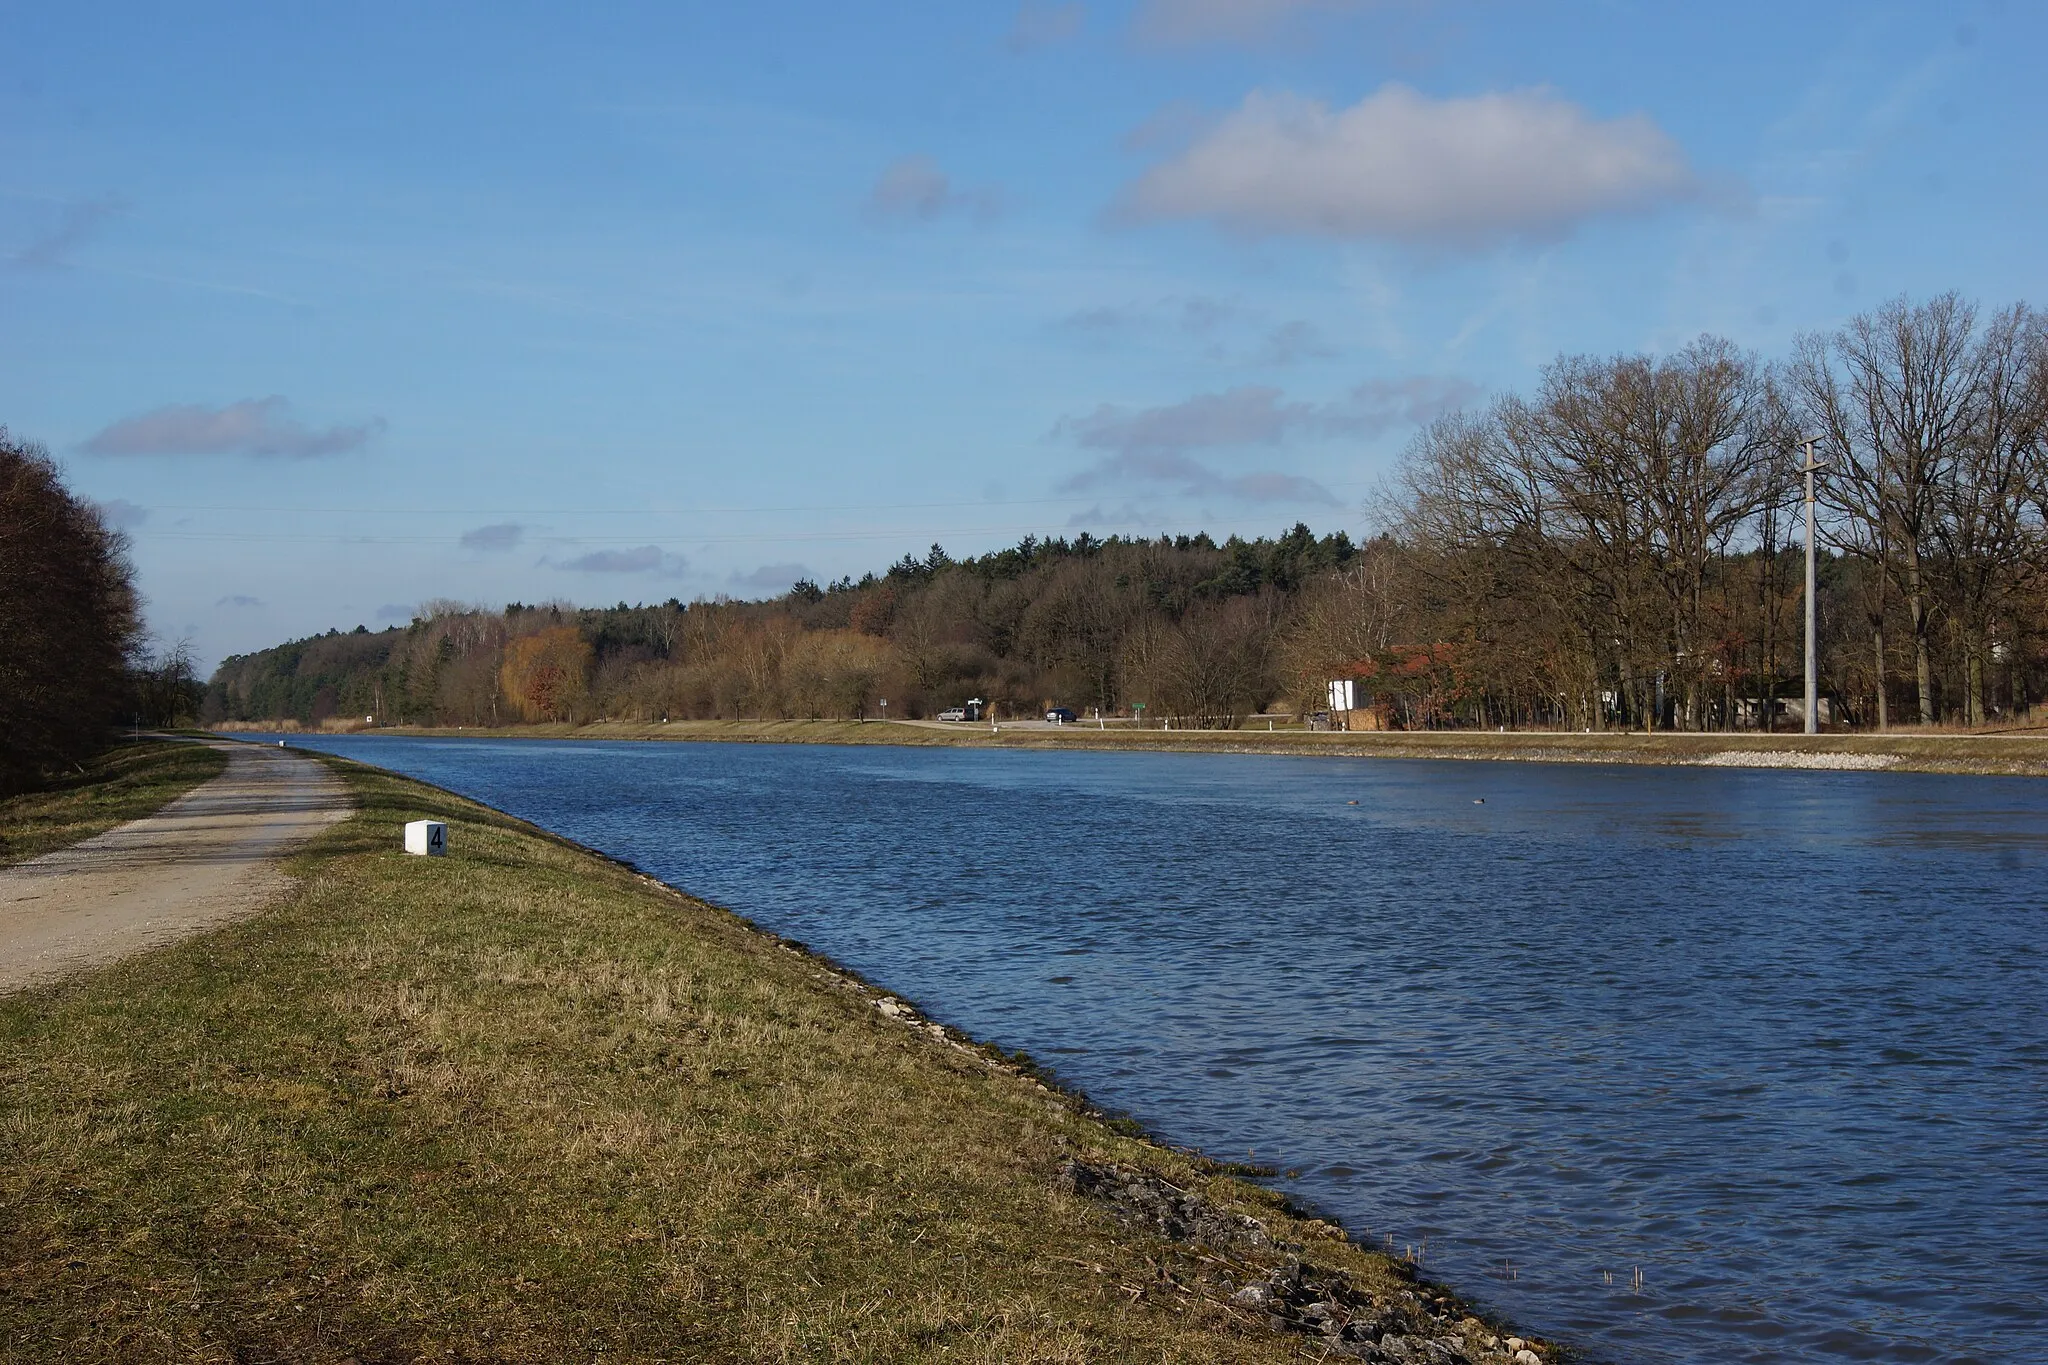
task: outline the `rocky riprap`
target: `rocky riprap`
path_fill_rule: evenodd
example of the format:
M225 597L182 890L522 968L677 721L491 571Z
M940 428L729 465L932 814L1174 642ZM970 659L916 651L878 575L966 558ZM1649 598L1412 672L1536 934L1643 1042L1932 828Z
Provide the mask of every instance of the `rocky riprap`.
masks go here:
M1200 1243L1216 1249L1263 1249L1274 1245L1263 1223L1251 1216L1226 1212L1202 1196L1180 1189L1156 1174L1123 1170L1112 1166L1093 1166L1070 1159L1061 1164L1058 1180L1061 1189L1109 1203L1125 1221L1144 1223L1168 1241Z
M1260 1219L1227 1210L1155 1173L1068 1159L1059 1168L1058 1183L1065 1191L1106 1203L1118 1217L1172 1242L1223 1253L1228 1260L1211 1262L1210 1284L1234 1308L1263 1316L1273 1329L1300 1334L1323 1344L1326 1359L1351 1359L1395 1365L1549 1365L1552 1348L1513 1336L1504 1337L1470 1313L1458 1301L1415 1279L1412 1265L1391 1261L1394 1273L1408 1277L1411 1285L1389 1294L1374 1294L1341 1269L1320 1267L1302 1257L1302 1244L1276 1238Z

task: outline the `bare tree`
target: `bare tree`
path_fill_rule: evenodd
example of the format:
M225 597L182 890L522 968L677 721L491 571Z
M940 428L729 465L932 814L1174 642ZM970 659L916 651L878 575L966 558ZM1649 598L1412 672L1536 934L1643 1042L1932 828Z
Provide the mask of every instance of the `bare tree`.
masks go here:
M1802 337L1791 373L1815 435L1821 436L1831 467L1826 485L1833 510L1851 525L1835 542L1850 553L1882 553L1881 563L1903 599L1912 640L1919 720L1930 725L1938 718L1931 640L1936 600L1932 573L1945 488L1976 418L1974 409L1981 390L1980 355L1972 342L1975 308L1951 292L1919 306L1901 298L1854 320L1834 335Z
M1158 661L1158 681L1164 685L1163 700L1175 716L1199 728L1236 728L1243 715L1262 706L1272 690L1268 666L1274 625L1273 603L1268 596L1233 597L1192 607L1167 633L1166 645Z
M1326 574L1306 584L1278 642L1278 658L1298 711L1313 711L1325 704L1327 684L1390 648L1396 641L1403 613L1404 586L1398 547L1385 539L1366 545L1352 566Z
M1020 619L1019 639L1040 667L1053 676L1076 682L1084 691L1080 699L1101 706L1114 705L1118 658L1124 636L1144 608L1128 574L1099 559L1070 561L1057 567Z
M135 710L141 721L155 727L170 728L188 722L197 715L205 688L198 680L189 640L182 639L137 663L132 670Z
M1660 363L1644 357L1624 358L1593 372L1604 427L1617 432L1624 479L1642 489L1641 558L1662 594L1663 665L1682 686L1684 726L1695 729L1700 723L1709 656L1703 631L1709 578L1733 536L1757 511L1770 452L1784 443L1778 402L1763 367L1722 340L1703 338L1677 356Z
M2027 495L2039 485L2044 426L2048 421L2038 390L2043 319L2022 306L1996 314L1979 339L1968 367L1976 382L1969 403L1969 420L1937 491L1934 539L1938 548L1934 570L1959 637L1967 724L1980 725L1986 721L1985 668L1996 621L2038 570L2045 542L2038 508Z

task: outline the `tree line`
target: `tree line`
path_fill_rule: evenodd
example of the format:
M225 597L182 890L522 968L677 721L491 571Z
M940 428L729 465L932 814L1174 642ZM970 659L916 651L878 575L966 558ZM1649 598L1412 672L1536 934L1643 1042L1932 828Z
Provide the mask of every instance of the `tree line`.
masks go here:
M1670 357L1562 358L1547 368L1538 391L1438 421L1411 446L1385 510L1410 572L1397 634L1452 644L1456 676L1444 703L1453 712L1583 728L1619 724L1697 729L1771 723L1781 685L1801 666L1803 449L1808 441L1822 467L1816 477L1823 690L1843 720L1882 729L1896 717L1977 724L2028 712L2037 693L2048 604L2043 597L2048 501L2048 322L2022 304L1986 316L1953 293L1922 303L1897 299L1831 333L1803 336L1789 359L1773 364L1709 337Z
M209 687L203 712L211 722L369 718L377 723L481 726L525 721L876 716L918 718L978 696L1011 716L1058 704L1115 712L1150 699L1154 714L1221 723L1272 704L1284 691L1276 661L1293 612L1359 558L1357 546L1342 532L1319 537L1301 524L1279 537L1216 542L1208 536L1035 538L979 557L954 559L938 546L877 572L824 585L801 580L773 601L717 600L592 608L556 603L488 609L443 601L424 604L408 627L334 632L223 661Z
M957 561L938 546L855 581L799 582L777 599L584 608L561 603L488 609L430 602L408 627L321 636L223 662L205 697L208 718L475 725L544 720L870 716L918 717L978 696L1015 716L1055 704L1203 727L1239 725L1248 714L1325 712L1333 680L1355 681L1354 725L1748 729L1786 724L1800 691L1803 598L1801 443L1811 438L1817 459L1822 687L1832 725L1993 723L2028 714L2041 688L2048 608L2048 325L2025 305L1987 314L1953 295L1888 304L1771 362L1711 336L1668 356L1560 357L1533 391L1440 419L1418 436L1368 511L1374 532L1361 543L1299 525L1276 537L1045 538Z
M0 797L29 789L78 766L107 745L120 722L172 725L195 714L203 695L188 654L181 646L159 657L146 656L137 595L125 540L92 502L70 493L46 449L0 429Z

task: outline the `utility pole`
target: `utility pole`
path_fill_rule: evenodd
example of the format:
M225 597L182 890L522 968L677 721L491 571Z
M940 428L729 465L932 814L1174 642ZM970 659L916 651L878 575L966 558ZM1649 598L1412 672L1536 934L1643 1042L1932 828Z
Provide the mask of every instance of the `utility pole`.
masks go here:
M1811 736L1817 733L1816 588L1815 508L1815 476L1824 466L1816 462L1814 451L1819 438L1809 437L1801 440L1805 456L1801 471L1804 477L1805 551L1804 733Z

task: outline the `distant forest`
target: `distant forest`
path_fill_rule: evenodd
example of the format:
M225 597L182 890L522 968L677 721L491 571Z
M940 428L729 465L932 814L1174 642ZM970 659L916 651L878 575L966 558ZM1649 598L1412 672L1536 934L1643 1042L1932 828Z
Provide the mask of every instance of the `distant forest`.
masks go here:
M472 725L545 720L874 716L886 697L889 715L915 719L979 696L1013 717L1056 704L1117 710L1156 696L1154 714L1212 719L1259 710L1280 696L1276 668L1286 634L1304 620L1309 601L1342 583L1361 553L1343 533L1320 537L1300 525L1279 538L1216 543L1208 537L1025 539L1012 548L956 561L937 545L886 570L822 586L805 580L770 602L719 600L588 609L559 603L486 610L449 603L428 603L409 627L318 636L223 662L209 689L205 715L212 721L376 717L380 723Z
M1801 448L1810 437L1819 462L1821 672L1832 724L1991 724L2031 712L2048 658L2048 327L2025 305L1986 315L1952 294L1922 304L1898 300L1771 363L1710 337L1670 357L1560 358L1535 392L1441 419L1418 436L1370 511L1376 532L1365 543L1299 526L1275 538L1034 538L977 558L952 559L939 546L856 580L797 584L777 599L609 607L425 604L409 627L324 635L224 661L207 690L210 723L373 717L377 723L474 726L541 720L875 716L918 718L978 696L1015 716L1056 704L1211 729L1273 711L1303 716L1327 709L1330 681L1355 680L1360 723L1392 727L1753 728L1785 723L1783 699L1798 696L1802 645Z

